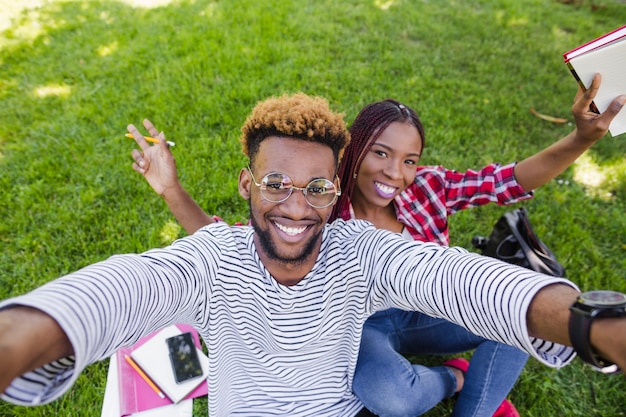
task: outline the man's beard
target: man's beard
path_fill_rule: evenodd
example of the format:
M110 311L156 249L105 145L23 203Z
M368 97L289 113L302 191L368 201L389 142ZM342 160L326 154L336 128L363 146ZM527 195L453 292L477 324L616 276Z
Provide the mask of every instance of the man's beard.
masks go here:
M323 230L321 230L310 239L305 245L301 253L292 257L281 256L278 251L275 242L273 241L269 230L264 230L259 227L260 222L256 219L250 203L249 202L252 227L253 227L256 234L262 250L268 258L292 266L298 266L303 264L309 259L311 255L317 251L319 243L319 238Z

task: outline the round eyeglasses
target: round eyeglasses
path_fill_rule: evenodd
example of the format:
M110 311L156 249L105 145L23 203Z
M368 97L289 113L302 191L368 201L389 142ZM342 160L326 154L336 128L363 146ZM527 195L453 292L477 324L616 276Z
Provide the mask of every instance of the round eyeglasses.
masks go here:
M247 168L252 178L255 185L259 187L262 197L268 201L274 203L278 203L286 201L291 195L294 189L302 191L308 204L315 208L325 208L335 203L337 199L341 194L341 190L331 180L324 178L314 179L305 187L295 187L290 177L285 174L274 172L269 173L262 178L260 183L257 182L249 165Z

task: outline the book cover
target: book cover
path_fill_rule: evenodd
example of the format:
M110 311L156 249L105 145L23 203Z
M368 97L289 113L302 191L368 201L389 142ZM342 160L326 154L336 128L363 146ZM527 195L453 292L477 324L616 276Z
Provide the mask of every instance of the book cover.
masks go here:
M566 62L567 62L572 58L598 48L626 37L626 25L611 32L591 41L584 44L572 50L567 52L563 55Z
M618 96L626 93L626 26L569 52L564 55L565 62L574 77L583 89L588 89L595 74L599 72L602 76L602 81L593 103L598 112L604 112L612 101ZM609 130L612 136L616 136L626 132L626 111L620 111L610 124ZM572 51L579 51L584 48L584 53L572 53Z
M208 371L208 358L200 349L200 343L198 333L191 326L183 325L175 325L163 329L141 339L131 347L120 349L116 354L120 392L120 416L125 416L161 406L177 403L181 400L207 395L208 389L206 378ZM175 382L165 339L188 331L192 333L200 357L203 370L203 377L181 384ZM125 354L131 356L142 369L165 394L167 398L160 398L150 386L131 366L124 358Z

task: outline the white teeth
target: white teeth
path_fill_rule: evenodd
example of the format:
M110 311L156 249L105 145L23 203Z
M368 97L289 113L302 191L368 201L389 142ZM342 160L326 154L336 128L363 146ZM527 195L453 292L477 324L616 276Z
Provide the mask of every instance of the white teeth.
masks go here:
M299 234L305 231L307 227L306 226L298 227L288 227L280 224L276 222L273 223L282 231L290 236L294 236Z
M396 188L387 186L377 182L375 183L378 189L379 188L382 192L386 194L390 194L395 192Z

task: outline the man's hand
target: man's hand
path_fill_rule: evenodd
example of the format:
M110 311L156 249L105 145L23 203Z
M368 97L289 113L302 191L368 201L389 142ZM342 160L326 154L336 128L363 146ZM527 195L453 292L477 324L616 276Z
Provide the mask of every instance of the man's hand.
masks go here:
M213 218L206 213L191 197L179 182L174 158L165 140L164 134L155 128L150 121L146 119L143 124L152 137L159 139L159 143L153 146L146 141L143 136L132 124L128 125L128 129L142 150L133 149L132 156L134 160L133 169L143 175L155 192L163 198L172 213L189 234L193 234L200 228L208 224L214 223Z
M132 165L133 169L143 175L147 181L157 194L162 195L169 189L176 188L180 186L177 175L175 160L168 146L163 133L158 131L149 120L145 119L143 123L151 136L155 138L159 139L159 143L153 146L148 143L140 132L131 124L126 127L142 150L134 149L131 154L134 161Z

